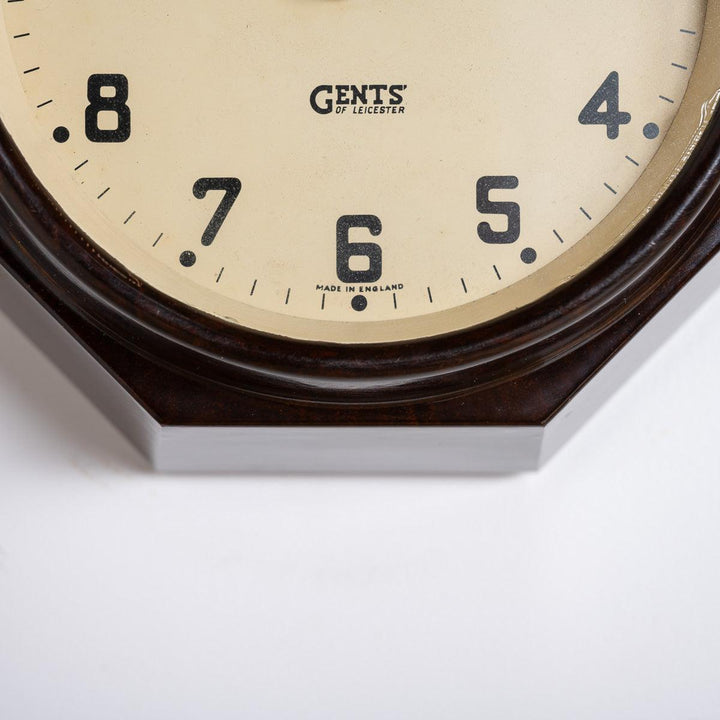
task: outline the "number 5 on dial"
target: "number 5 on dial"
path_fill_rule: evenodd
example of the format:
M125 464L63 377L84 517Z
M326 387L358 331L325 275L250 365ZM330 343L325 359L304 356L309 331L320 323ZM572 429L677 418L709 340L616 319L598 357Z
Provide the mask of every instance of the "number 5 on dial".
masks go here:
M503 231L494 230L488 222L481 222L477 228L478 235L483 242L490 244L510 244L515 242L520 238L521 222L520 206L514 202L507 202L491 201L489 195L492 190L509 190L516 189L520 183L516 176L484 176L477 181L476 198L478 212L486 214L506 215L507 219L507 229Z

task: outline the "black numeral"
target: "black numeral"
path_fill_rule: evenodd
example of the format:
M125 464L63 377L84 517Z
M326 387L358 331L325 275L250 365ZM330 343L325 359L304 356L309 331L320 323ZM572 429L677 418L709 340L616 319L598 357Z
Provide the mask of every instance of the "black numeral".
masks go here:
M376 282L382 275L382 249L378 244L370 242L350 242L349 237L350 228L366 228L374 236L379 236L383 228L380 219L373 215L347 215L339 218L337 222L337 256L336 265L338 278L344 283ZM370 264L366 270L352 270L349 263L351 257L366 257Z
M607 77L600 87L581 111L578 118L579 122L584 125L606 125L607 137L614 140L618 138L620 126L632 122L630 113L621 111L619 99L619 72L613 71ZM606 105L606 109L601 111L602 105Z
M242 185L240 180L236 178L199 178L193 186L193 194L198 199L204 199L208 191L223 191L226 192L203 234L201 242L205 246L211 245L217 235L240 192Z
M478 179L476 195L478 212L488 214L505 215L507 219L507 229L503 231L494 230L488 222L481 222L477 228L478 235L483 242L494 244L508 244L516 242L520 238L521 226L521 217L520 206L514 202L506 202L491 201L489 197L490 191L504 189L516 189L519 184L518 178L514 176L485 176Z
M89 77L87 88L87 98L90 104L85 109L85 130L86 136L91 142L106 143L116 143L125 142L131 135L131 111L127 104L129 93L128 79L122 74L94 74ZM99 116L101 112L110 112L115 114L117 119L117 127L113 129L100 129L99 124ZM106 88L114 89L114 94L109 96L101 92Z

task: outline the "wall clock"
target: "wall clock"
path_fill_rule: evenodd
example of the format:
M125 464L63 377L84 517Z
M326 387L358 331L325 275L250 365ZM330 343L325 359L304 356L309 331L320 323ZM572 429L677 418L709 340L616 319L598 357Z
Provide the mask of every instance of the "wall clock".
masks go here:
M0 219L4 307L161 468L512 470L538 465L571 433L576 399L599 394L583 388L714 255L718 242L720 140L720 0L683 0L589 3L555 0L540 7L503 0L412 4L383 0L214 0L204 3L4 0L0 31Z

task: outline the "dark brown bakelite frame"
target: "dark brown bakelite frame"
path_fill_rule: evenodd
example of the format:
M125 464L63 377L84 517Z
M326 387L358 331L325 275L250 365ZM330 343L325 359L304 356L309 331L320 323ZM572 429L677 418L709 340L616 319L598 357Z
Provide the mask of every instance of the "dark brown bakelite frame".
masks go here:
M342 406L374 406L423 401L482 391L529 376L585 347L610 328L633 315L655 293L661 305L678 287L678 278L686 278L717 251L717 233L708 232L720 216L720 113L716 113L683 170L653 210L621 243L581 275L534 304L469 330L400 344L342 345L296 341L239 328L177 302L130 275L77 228L40 185L5 129L0 125L0 259L16 278L42 300L68 327L70 315L112 339L126 350L187 378L272 398Z

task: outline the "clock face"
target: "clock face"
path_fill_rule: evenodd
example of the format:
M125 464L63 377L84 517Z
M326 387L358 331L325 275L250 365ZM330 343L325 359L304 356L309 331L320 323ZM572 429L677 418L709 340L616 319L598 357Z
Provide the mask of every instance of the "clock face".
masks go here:
M539 9L519 0L405 3L392 0L212 0L202 3L7 0L0 16L0 118L36 176L68 216L103 250L143 282L191 307L247 328L298 339L345 343L403 341L469 328L531 303L572 279L617 244L662 195L702 133L720 83L720 3L713 0L607 0L603 3L552 0Z

